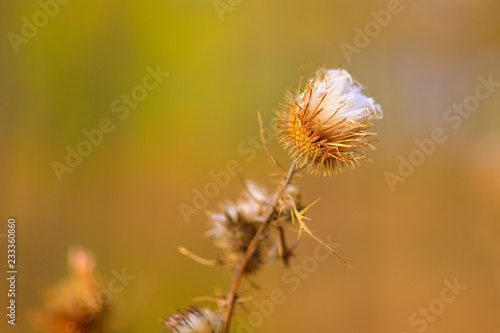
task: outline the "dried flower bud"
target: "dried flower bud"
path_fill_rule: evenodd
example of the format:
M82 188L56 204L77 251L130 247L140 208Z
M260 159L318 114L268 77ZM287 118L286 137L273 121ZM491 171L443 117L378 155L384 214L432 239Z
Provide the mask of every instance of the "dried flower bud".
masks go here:
M107 308L101 301L98 294L102 289L102 285L98 276L95 270L95 258L83 249L78 247L75 247L69 250L68 256L69 278L63 281L57 286L47 290L45 297L45 303L43 309L35 313L35 327L45 332L78 333L93 333L102 332L107 312Z
M273 211L272 205L275 201L275 195L268 195L265 190L256 186L252 183L247 183L247 190L242 198L238 200L236 204L228 203L223 207L223 212L219 213L209 213L211 228L207 234L214 237L215 245L225 250L225 255L224 262L231 264L236 264L247 249L250 243L256 234L259 228L269 217ZM260 268L262 264L269 263L275 260L278 256L278 245L276 241L277 237L273 237L273 231L272 227L269 231L262 235L262 239L250 259L245 271L246 274L254 273ZM280 215L274 216L276 223L287 222L291 221L291 214L290 203L288 198L292 198L296 204L298 204L299 192L295 186L287 186L287 196L280 201Z
M173 315L162 321L167 328L169 332L178 333L220 333L222 326L221 316L217 313L209 309L196 307L190 307L184 312L179 310L177 314Z
M222 213L208 213L210 220L211 228L207 235L214 237L215 245L225 250L225 256L224 261L229 264L235 265L247 249L250 243L256 234L261 224L265 222L272 210L270 203L271 197L267 196L263 190L249 183L248 190L251 193L245 193L244 197L238 200L236 204L228 203L224 206ZM275 246L267 233L263 237L249 261L245 273L250 274L258 270L262 264L272 261L276 257L277 251Z
M380 106L374 103L373 99L362 94L360 85L352 79L351 75L345 69L328 70L320 69L308 80L305 90L288 93L287 102L278 114L277 124L278 132L281 141L294 159L303 167L307 167L308 171L316 174L321 172L326 175L333 171L341 170L344 165L354 166L361 159L366 158L359 149L367 147L374 148L366 138L375 134L367 131L372 125L372 120L383 118Z

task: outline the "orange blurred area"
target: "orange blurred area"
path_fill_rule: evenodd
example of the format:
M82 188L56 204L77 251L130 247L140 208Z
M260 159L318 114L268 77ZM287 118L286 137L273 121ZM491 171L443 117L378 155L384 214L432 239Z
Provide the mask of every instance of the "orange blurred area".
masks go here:
M1 269L7 272L7 219L16 217L17 305L16 327L6 323L8 281L0 282L1 332L32 332L31 313L42 305L43 291L67 276L66 253L75 243L92 252L105 287L125 271L130 278L111 292L109 324L112 332L155 332L162 328L159 320L193 304L192 298L226 292L232 275L228 269L204 267L179 254L178 245L206 257L217 258L219 252L205 236L207 228L205 210L217 211L220 203L238 196L244 190L237 176L231 176L228 186L219 187L213 197L194 204L195 196L219 173L240 165L243 177L273 188L269 175L274 172L261 145L253 145L259 134L257 111L262 117L271 153L284 165L290 165L289 158L272 134L272 120L288 88L296 88L303 73L307 76L316 68L344 66L382 107L384 118L376 123L377 150L368 152L372 162L329 178L304 174L297 182L306 205L321 198L309 211L309 227L323 239L331 239L354 269L333 257L318 256L317 244L304 233L289 270L279 263L272 264L252 279L262 290L247 294L253 298L234 320L233 332L465 332L500 332L500 40L499 2L491 0L351 1L202 1L198 0L95 2L45 0L0 2L2 42L0 49L0 208L2 223L0 229ZM184 204L195 208L187 218L178 207ZM251 285L245 282L241 290L251 290Z

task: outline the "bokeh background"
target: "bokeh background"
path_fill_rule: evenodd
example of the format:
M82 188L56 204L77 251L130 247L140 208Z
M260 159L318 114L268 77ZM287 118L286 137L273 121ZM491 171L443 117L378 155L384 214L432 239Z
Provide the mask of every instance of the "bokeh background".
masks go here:
M238 160L244 177L272 187L268 177L273 170L262 150L254 158L237 147L258 135L257 110L267 128L287 89L297 87L303 70L308 76L314 68L344 66L354 77L368 87L367 93L381 103L385 118L377 123L377 150L369 153L373 163L363 163L360 167L330 178L304 176L299 182L305 204L321 198L310 212L312 230L340 244L339 250L354 267L349 269L333 256L320 264L294 291L282 277L285 268L277 262L254 278L263 289L253 295L258 299L266 299L273 288L283 290L286 300L254 332L418 332L408 318L440 297L446 279L468 287L429 324L425 332L500 332L500 91L495 91L454 130L443 118L445 111L474 93L480 76L500 82L500 4L494 0L437 0L401 1L402 10L349 60L341 50L341 43L355 45L356 27L362 30L373 18L371 12L387 9L388 1L236 1L220 17L211 0L114 1L73 1L60 6L59 11L15 52L7 34L22 34L23 17L31 19L42 7L35 1L0 1L0 115L0 197L2 253L6 253L7 218L14 215L18 222L18 315L16 327L7 325L4 313L0 326L1 332L31 332L30 312L41 305L41 291L66 275L66 250L78 243L94 253L105 282L113 277L112 271L124 269L136 278L113 298L110 332L157 332L162 327L157 319L192 304L191 298L226 291L230 277L229 271L201 266L180 255L176 249L179 244L212 259L218 254L204 234L207 228L204 214L192 215L188 224L179 212L179 204L192 205L195 188L201 189L211 180L209 173L224 170L229 160ZM60 183L51 163L66 161L66 145L74 148L84 137L81 131L94 129L106 117L116 126L71 173L65 173ZM429 138L434 128L443 128L448 138L402 183L397 183L393 192L385 178L386 171L397 173L401 155L406 159L416 148L414 141ZM170 73L123 121L112 111L111 103L142 83L147 66ZM215 211L221 201L238 196L243 189L237 176L205 207ZM293 263L300 267L318 245L304 235ZM290 162L277 141L271 138L269 148L284 165ZM1 283L0 299L5 310L7 283ZM6 270L6 259L1 260L2 270Z

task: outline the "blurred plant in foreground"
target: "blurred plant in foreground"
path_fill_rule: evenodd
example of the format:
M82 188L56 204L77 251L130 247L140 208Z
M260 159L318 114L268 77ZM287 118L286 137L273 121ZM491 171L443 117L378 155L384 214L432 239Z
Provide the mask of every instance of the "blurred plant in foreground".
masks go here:
M44 304L42 308L34 314L34 323L35 328L44 332L59 333L97 333L105 331L105 325L108 309L101 301L99 297L99 292L102 288L101 280L96 271L96 265L94 257L82 248L78 247L74 247L69 250L68 255L69 276L57 285L47 290L44 294Z

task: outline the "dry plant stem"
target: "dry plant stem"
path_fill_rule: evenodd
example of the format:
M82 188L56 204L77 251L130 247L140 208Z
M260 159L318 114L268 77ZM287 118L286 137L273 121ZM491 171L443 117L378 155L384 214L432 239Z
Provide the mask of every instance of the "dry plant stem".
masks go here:
M283 182L280 195L277 196L273 204L271 212L264 223L260 226L235 270L233 276L230 287L230 290L227 297L227 308L224 317L224 326L223 333L228 333L230 328L232 314L234 307L234 303L238 289L243 278L245 269L259 242L261 237L272 221L275 214L278 212L277 207L281 196L285 192L286 188L290 183L296 170L296 164L294 160Z
M289 262L289 258L291 253L288 248L286 244L286 240L284 230L282 226L279 226L278 229L279 229L280 239L280 243L281 255L283 262L285 266L288 266Z
M205 259L195 254L183 247L179 246L178 251L182 254L195 261L203 265L210 266L214 266L219 264L223 264L224 263L219 260L211 260Z

